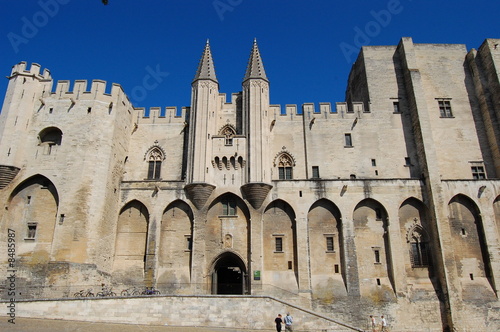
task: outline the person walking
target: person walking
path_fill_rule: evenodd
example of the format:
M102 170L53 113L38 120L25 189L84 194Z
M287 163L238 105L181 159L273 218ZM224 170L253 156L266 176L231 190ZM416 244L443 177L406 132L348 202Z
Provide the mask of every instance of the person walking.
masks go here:
M380 332L388 332L387 326L387 322L383 315L381 317L381 328Z
M376 332L377 326L375 317L372 315L370 315L370 319L372 332Z
M288 312L284 319L285 325L285 331L289 331L292 332L293 330L292 323L293 325L293 319L292 317Z
M282 321L282 316L283 315L279 314L278 315L275 319L276 328L277 332L281 332L283 320Z

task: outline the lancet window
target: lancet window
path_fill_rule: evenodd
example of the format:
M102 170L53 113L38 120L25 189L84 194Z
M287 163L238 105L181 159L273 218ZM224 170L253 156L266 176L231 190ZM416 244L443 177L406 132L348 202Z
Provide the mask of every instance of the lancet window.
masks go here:
M160 148L156 147L153 147L149 152L147 156L148 166L148 174L147 179L150 180L156 180L160 179L161 175L161 168L162 162L164 159L164 155Z
M287 154L284 153L279 156L278 163L279 179L282 180L288 180L293 178L293 161L291 157Z
M410 247L410 256L412 267L427 267L431 265L430 254L430 248L428 238L424 230L420 227L415 227L411 232L409 239Z

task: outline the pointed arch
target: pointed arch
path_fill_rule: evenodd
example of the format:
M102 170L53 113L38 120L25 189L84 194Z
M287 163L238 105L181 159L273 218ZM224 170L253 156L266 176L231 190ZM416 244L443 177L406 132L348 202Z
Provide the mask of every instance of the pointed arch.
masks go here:
M487 280L494 289L491 270L491 264L487 246L484 228L479 208L471 198L462 194L458 194L451 199L448 204L450 225L457 268L458 275L465 279L476 280L478 283L481 279Z
M296 216L292 207L284 200L278 199L273 201L265 208L263 218L263 247L264 269L264 277L276 286L289 290L298 290L297 240L296 223Z
M211 275L211 294L223 294L240 295L249 293L249 284L247 274L248 268L244 258L237 253L229 250L226 250L219 254L211 263L209 269L209 275Z
M12 192L9 197L5 218L8 228L13 229L16 235L16 242L17 254L36 258L39 263L51 260L53 242L59 204L59 197L58 192L54 184L45 176L38 174L28 178L20 183ZM57 257L62 260L68 257Z
M219 216L229 217L242 215L246 219L250 219L250 213L248 207L241 197L231 192L227 192L222 194L221 194L212 201L209 206L209 210L210 210Z
M430 228L429 230L430 224L428 218L428 212L423 202L413 197L410 197L403 202L400 207L398 212L401 232L407 244L408 256L409 260L405 260L407 273L410 277L416 277L420 274L413 268L427 268L431 266L432 258ZM423 275L423 277L428 277L428 275Z
M371 198L367 198L359 202L356 206L353 213L353 221L356 231L356 235L354 240L357 253L358 265L361 293L366 294L383 291L383 296L394 296L394 280L393 276L391 251L389 238L388 219L387 211L381 203Z
M159 242L158 273L158 283L162 284L162 288L174 291L179 289L181 285L185 285L189 283L191 279L192 251L193 245L193 234L194 216L191 207L185 202L181 200L175 200L168 205L163 212L161 222Z
M344 255L344 244L342 232L342 220L339 208L332 201L325 199L320 199L311 206L308 213L308 229L310 253L311 279L314 297L326 300L331 299L337 296L346 296L345 264Z
M218 196L209 204L205 228L207 231L205 234L204 243L206 252L218 254L223 252L228 251L239 257L246 267L250 265L250 252L251 248L250 239L250 213L248 207L241 197L231 192L227 192ZM236 275L231 276L236 278Z
M124 278L131 278L136 280L140 280L144 277L144 273L146 260L146 249L148 233L149 213L144 204L137 200L133 200L125 204L120 211L118 218L115 245L115 251L114 266L113 270Z

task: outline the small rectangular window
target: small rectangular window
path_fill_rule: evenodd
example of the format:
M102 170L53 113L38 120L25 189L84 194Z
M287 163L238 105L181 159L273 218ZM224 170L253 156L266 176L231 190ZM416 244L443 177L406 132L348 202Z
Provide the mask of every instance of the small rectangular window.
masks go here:
M400 113L400 107L399 102L393 102L393 109L394 113Z
M346 135L345 133L345 147L352 147L352 139L351 134L347 133Z
M190 235L187 235L185 236L186 240L186 250L187 250L191 251L192 249L192 239Z
M376 166L376 159L371 159L371 162L372 166Z
M53 112L53 108L49 108L49 114L52 114Z
M319 166L312 166L312 177L314 178L318 178L320 177L319 172Z
M148 170L148 179L151 180L156 180L160 179L161 167L161 161L149 161Z
M449 100L438 100L438 103L441 117L453 117L452 113L451 104Z
M91 113L92 109L91 107L88 107L87 112L89 115Z
M374 250L375 262L376 263L380 263L380 250Z
M483 166L473 166L471 167L472 175L473 179L478 180L487 178L486 177L485 172Z
M35 223L28 223L27 228L27 230L26 239L33 240L35 239L36 235L37 228L37 224Z
M291 270L292 270L293 267L292 262L293 261L288 261L288 269Z
M292 179L292 175L293 175L292 171L292 167L279 167L279 179L282 180L288 180Z
M236 214L236 201L232 200L226 200L222 202L222 215L225 216L235 216Z
M335 263L334 268L335 273L337 273L338 275L339 271L339 266L340 265L336 264Z
M333 252L334 250L334 238L331 236L327 236L326 238L326 242L327 252Z
M282 239L283 241L282 237L275 237L275 251L278 252L283 252L283 246Z
M409 157L405 157L405 166L411 166L411 159Z

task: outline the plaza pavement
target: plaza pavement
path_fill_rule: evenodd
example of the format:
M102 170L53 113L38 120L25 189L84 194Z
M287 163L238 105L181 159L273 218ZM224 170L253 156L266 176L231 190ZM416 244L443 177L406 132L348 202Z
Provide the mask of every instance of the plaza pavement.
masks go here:
M47 319L16 318L14 324L8 322L8 316L0 317L0 331L11 332L85 332L89 331L94 332L179 332L247 332L252 331L247 329L221 328L197 327L184 327L160 326L133 324L122 324L100 323L61 320ZM269 330L259 330L262 331L273 331L271 325Z

